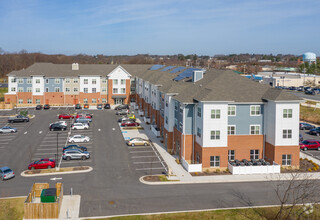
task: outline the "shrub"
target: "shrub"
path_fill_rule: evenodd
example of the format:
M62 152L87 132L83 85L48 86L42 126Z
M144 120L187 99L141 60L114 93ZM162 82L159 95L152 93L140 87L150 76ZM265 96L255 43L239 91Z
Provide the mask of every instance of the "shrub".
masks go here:
M21 115L26 117L28 115L28 111L26 110L22 110L18 113Z
M309 167L308 172L312 172L311 167L310 169Z
M317 167L313 167L313 170L316 171L317 171Z
M198 172L193 173L197 176L198 176Z
M229 172L230 172L228 168L224 171Z
M208 173L209 173L209 169L206 169L205 172Z
M219 173L220 173L220 169L216 169L216 172Z

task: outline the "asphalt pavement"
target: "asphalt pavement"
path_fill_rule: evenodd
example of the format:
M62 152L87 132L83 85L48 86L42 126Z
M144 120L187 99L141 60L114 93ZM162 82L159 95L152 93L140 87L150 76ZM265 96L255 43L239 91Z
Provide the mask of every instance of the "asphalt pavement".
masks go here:
M80 217L160 212L194 210L231 207L246 206L240 195L244 195L255 205L268 205L277 204L277 199L274 192L275 183L270 181L260 182L229 183L170 185L153 186L142 184L138 179L144 174L137 170L137 166L132 158L132 149L126 145L117 122L117 117L114 110L89 110L94 114L93 123L87 134L92 136L91 150L93 154L92 159L88 164L94 168L90 173L36 177L21 177L20 173L25 170L32 159L36 159L39 151L44 147L53 148L53 145L46 145L55 138L48 129L49 124L58 120L56 115L64 111L71 112L75 110L63 108L59 109L34 111L36 117L29 122L22 125L17 134L0 137L0 147L4 146L0 151L0 166L9 166L16 172L16 178L0 182L0 197L19 196L26 196L34 182L48 182L52 184L58 181L64 183L64 193L69 194L72 188L74 194L81 195ZM57 176L58 180L50 180ZM5 112L0 111L0 115ZM43 153L43 157L48 156ZM5 123L0 121L1 125Z

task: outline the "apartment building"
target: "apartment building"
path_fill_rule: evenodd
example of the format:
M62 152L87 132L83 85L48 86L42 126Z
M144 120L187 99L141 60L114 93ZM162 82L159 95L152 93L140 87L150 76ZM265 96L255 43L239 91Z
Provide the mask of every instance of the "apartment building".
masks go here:
M283 166L299 167L299 105L302 100L286 91L273 88L268 85L263 85L241 76L230 70L206 70L192 68L157 65L123 65L63 64L37 63L24 70L14 71L8 75L9 81L9 91L5 96L5 102L24 104L66 104L87 103L91 104L102 103L116 104L134 102L144 114L149 117L153 128L159 132L166 150L179 158L182 162L190 164L202 164L202 169L226 169L229 160L256 159L264 159L272 163L274 162Z

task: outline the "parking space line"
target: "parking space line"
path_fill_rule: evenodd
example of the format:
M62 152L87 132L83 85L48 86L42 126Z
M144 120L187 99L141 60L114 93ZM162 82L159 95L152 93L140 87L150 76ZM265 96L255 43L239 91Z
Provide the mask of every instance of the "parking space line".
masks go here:
M130 157L133 158L155 158L158 156L132 156L134 157Z
M155 151L131 151L128 153L148 153L153 152Z
M137 171L140 170L155 170L153 169L158 170L164 169L163 170L165 169L163 167L159 167L157 168L140 168L136 169Z
M73 163L77 163L88 162L92 162L92 160L86 160L72 161L68 161L64 160L60 163L62 164Z
M138 149L147 148L152 148L149 146L150 147L146 146L142 146L140 147L127 147L130 149L136 149L134 148Z
M150 162L133 162L133 164L141 164L154 163L160 163L163 161L152 161Z

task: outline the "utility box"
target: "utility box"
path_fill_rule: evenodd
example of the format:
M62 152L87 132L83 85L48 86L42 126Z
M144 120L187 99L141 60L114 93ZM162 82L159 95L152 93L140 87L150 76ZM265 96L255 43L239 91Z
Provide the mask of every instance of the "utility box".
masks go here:
M57 192L56 188L49 188L47 189L43 189L41 193L40 200L41 198L41 203L51 203L56 202L57 197L56 194L56 190Z

